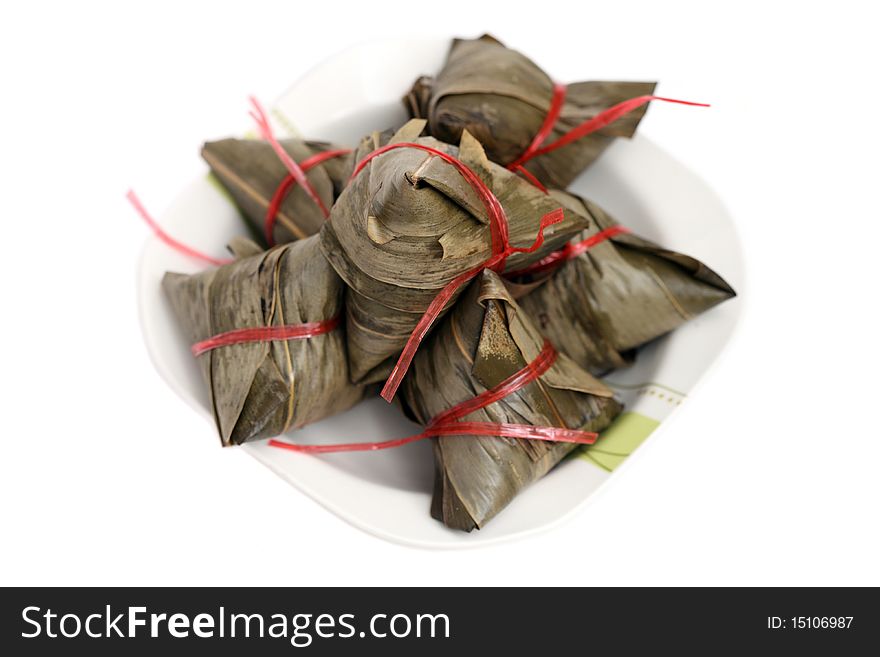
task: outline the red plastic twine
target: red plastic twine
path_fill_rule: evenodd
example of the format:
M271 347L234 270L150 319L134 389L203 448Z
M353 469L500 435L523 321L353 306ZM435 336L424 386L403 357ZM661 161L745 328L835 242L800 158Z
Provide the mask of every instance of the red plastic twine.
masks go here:
M269 246L274 246L275 242L273 234L274 227L277 221L277 216L281 205L289 192L298 181L293 174L288 174L279 185L274 194L268 207L265 223L265 235ZM315 154L299 163L300 170L304 173L330 159L346 155L351 152L350 149L338 149ZM325 218L328 216L325 209Z
M167 234L149 214L133 190L129 190L125 196L137 212L158 238L173 249L185 255L208 263L214 265L222 265L227 264L233 261L232 259L225 259L215 258L186 245Z
M339 316L327 320L293 325L289 325L236 329L215 335L207 339L194 344L191 348L193 355L197 357L211 350L230 345L271 341L285 341L295 339L306 339L327 333L335 329L339 324Z
M321 210L325 218L329 216L328 210L305 175L303 169L293 159L282 146L274 135L267 115L261 104L254 97L250 97L250 101L253 108L250 112L250 115L256 123L261 136L268 141L280 159L285 165L292 176Z
M537 262L525 268L505 273L508 278L529 274L534 274L549 270L559 266L568 260L580 255L596 245L618 235L632 232L629 228L619 225L615 225L599 232L579 242L573 243L567 243L563 249L551 253Z
M543 245L545 228L563 220L565 214L561 208L548 213L541 218L537 235L532 245L524 248L512 247L509 243L508 223L504 209L487 185L464 163L447 153L425 145L411 142L401 142L384 146L372 152L357 164L350 180L355 178L373 159L392 150L403 148L411 148L430 153L455 167L477 194L486 208L490 224L492 255L482 264L459 275L444 287L431 302L414 329L381 392L381 396L388 402L392 400L420 344L443 309L458 289L486 268L498 272L503 271L506 259L514 253L532 253Z
M432 437L462 435L475 435L585 444L593 444L599 436L595 433L561 427L524 425L520 424L458 421L465 416L498 401L537 379L550 368L557 358L557 352L546 339L542 349L537 357L523 368L494 387L435 416L421 433L403 438L377 442L349 443L329 445L300 445L272 439L268 445L302 453L323 453L361 451L373 451L397 447Z
M559 83L554 83L551 103L547 113L541 126L530 144L524 152L517 160L510 164L508 168L512 170L519 170L521 173L525 171L521 165L531 157L534 152L538 150L551 133L560 115L563 106L567 91L567 86Z
M509 170L517 172L543 192L548 193L547 188L523 165L533 158L553 151L597 131L654 99L655 100L692 106L708 107L711 105L650 95L636 97L617 104L601 112L594 117L581 123L547 146L541 146L551 133L560 115L566 96L566 86L556 83L553 88L551 103L542 125L523 154L508 166ZM616 235L631 231L623 226L614 226L575 244L568 243L562 250L550 254L541 260L523 269L507 273L507 277L538 273L557 267L567 260L577 256L599 243Z
M521 175L529 182L545 194L549 194L548 190L540 181L540 180L536 177L523 166L517 166L511 169L511 170Z
M541 146L549 136L559 117L565 98L565 85L555 84L551 104L544 122L531 143L524 153L507 167L523 174L525 163L534 158L556 150L603 128L650 101L660 101L692 106L709 107L709 104L693 102L657 96L646 95L632 98L610 107L575 127L553 142L545 146Z

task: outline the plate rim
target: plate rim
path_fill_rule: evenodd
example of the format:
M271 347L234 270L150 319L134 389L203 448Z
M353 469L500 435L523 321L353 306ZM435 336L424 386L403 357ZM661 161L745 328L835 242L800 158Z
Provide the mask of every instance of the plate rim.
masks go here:
M284 481L347 524L375 537L412 548L430 550L478 549L525 538L559 527L584 511L596 499L608 492L609 480L621 478L607 475L591 492L575 502L569 509L556 517L533 526L478 540L466 540L472 534L463 534L460 541L440 542L392 532L365 520L323 495L306 482L295 480L256 454L246 445L244 450ZM732 231L734 239L731 250L735 252L737 286L736 311L732 314L727 336L687 393L688 398L709 380L737 337L748 306L742 295L748 286L748 272L741 234L734 217L724 200L702 175L641 133L640 138L687 170L691 176L714 195L725 214L725 222ZM160 377L188 406L195 409L213 426L212 414L172 372L160 356L155 334L148 327L148 296L145 292L151 251L161 241L153 234L148 234L141 247L136 269L138 322L149 358ZM325 57L291 83L270 107L276 107L308 80L320 75L322 69L364 47L403 45L415 39L402 38L368 39L350 45ZM678 417L680 408L676 408L662 420L653 432L613 471L614 476L626 472L645 444L659 439L668 429L668 424ZM168 206L158 216L160 223L183 201L188 192L204 178L198 175L179 189ZM431 43L449 43L451 38L430 38Z

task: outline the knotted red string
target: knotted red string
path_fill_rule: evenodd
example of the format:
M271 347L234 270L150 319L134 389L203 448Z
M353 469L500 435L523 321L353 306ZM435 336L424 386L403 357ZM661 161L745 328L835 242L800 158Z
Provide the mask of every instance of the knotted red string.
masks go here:
M213 257L203 253L186 245L167 234L149 214L133 190L129 190L125 196L137 212L158 238L173 249L185 255L208 263L214 265L222 265L227 264L233 261L232 259L222 259Z
M293 160L274 135L267 115L261 104L253 97L249 98L253 108L249 113L252 118L256 123L261 136L270 144L295 180L306 192L321 210L325 218L329 216L329 211L305 175L301 167Z
M197 357L207 352L221 347L239 344L272 341L284 341L296 339L306 339L327 333L337 328L340 320L338 316L327 320L293 325L289 325L235 329L215 335L205 340L193 344L191 348L193 355Z
M525 425L521 424L466 421L458 421L463 417L487 406L513 393L536 380L548 370L556 360L557 352L546 339L542 349L537 357L523 368L492 388L435 416L421 433L403 438L376 442L348 443L328 445L300 445L272 439L268 445L302 453L325 453L359 451L373 451L397 447L432 437L462 435L477 435L593 445L598 437L596 433L561 427Z
M630 229L620 225L615 225L599 232L579 242L573 243L569 242L561 250L553 252L536 262L524 268L505 273L506 278L512 278L523 275L543 272L560 266L565 262L585 252L591 248L609 239L621 234L630 233Z
M490 226L492 254L484 263L457 276L436 295L415 327L382 390L381 395L387 402L392 400L420 344L446 305L460 287L486 269L501 272L508 257L515 253L532 253L544 244L544 229L564 219L563 209L557 209L541 217L537 236L530 247L512 247L509 242L507 215L497 198L479 176L458 159L442 151L423 144L411 142L401 142L384 146L372 152L357 164L350 180L355 178L372 159L392 150L403 148L411 148L430 153L455 167L477 194L487 210Z
M277 188L268 207L265 223L265 235L269 246L274 246L275 242L273 233L280 207L286 197L298 180L292 174L288 174L282 181ZM299 166L304 173L330 159L346 155L351 152L350 149L339 149L318 153L302 161Z
M604 110L592 118L585 121L570 130L555 141L545 146L541 146L549 135L558 119L565 99L565 91L559 92L560 85L555 85L550 107L541 128L530 145L523 154L507 167L511 170L521 171L524 164L534 158L556 150L603 128L645 104L651 101L660 101L692 106L709 107L709 104L692 102L664 97L648 95L635 97L621 102Z

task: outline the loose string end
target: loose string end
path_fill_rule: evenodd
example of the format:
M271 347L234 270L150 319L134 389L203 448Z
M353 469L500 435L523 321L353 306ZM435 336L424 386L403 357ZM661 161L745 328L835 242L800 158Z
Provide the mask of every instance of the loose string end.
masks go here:
M126 198L131 204L138 214L160 240L173 249L186 256L218 266L227 264L233 261L232 259L222 259L212 257L184 244L166 233L149 213L134 191L130 189L126 194Z
M536 148L531 148L508 167L514 169L522 166L528 161L536 157L547 154L585 137L607 126L651 101L658 101L697 107L711 107L711 104L658 96L644 95L625 100L606 109L572 129L550 144Z
M252 107L248 114L255 122L261 137L271 145L276 154L297 182L319 208L326 219L329 215L329 211L300 166L287 152L274 135L267 113L261 103L253 96L248 96Z
M543 246L545 239L544 230L552 225L560 223L564 220L564 209L558 208L541 217L537 234L533 243L528 247L511 247L509 250L510 254L517 253L533 253Z

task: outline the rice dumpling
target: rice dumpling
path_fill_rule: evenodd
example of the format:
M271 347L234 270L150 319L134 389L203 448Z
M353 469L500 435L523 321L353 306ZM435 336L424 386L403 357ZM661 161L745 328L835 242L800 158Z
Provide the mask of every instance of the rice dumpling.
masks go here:
M236 251L240 259L221 267L191 275L167 273L162 281L164 290L191 344L223 343L218 336L239 335L246 330L257 333L270 326L272 335L296 334L297 327L315 327L311 337L292 339L258 339L254 341L231 341L196 356L208 386L213 413L223 446L276 436L351 407L365 395L365 388L350 384L345 349L344 331L339 319L342 309L344 285L322 254L317 235L262 252L239 241Z
M630 232L612 233L619 224L594 203L566 192L552 191L553 197L590 220L590 226L571 242L577 244L605 234L613 234L607 239L601 239L581 253L565 260L558 268L544 273L545 281L519 300L520 305L534 318L539 328L558 348L581 366L598 375L626 364L632 359L630 351L676 328L689 319L734 296L736 292L717 274L697 259L663 248Z
M529 147L544 124L554 100L554 82L546 73L528 58L488 35L479 38L454 40L443 68L435 78L421 77L403 100L411 116L428 119L429 134L447 143L457 143L465 129L482 143L490 159L504 166L514 163ZM609 146L616 137L632 137L647 108L643 105L603 128L557 150L535 157L524 164L525 168L546 187L565 188ZM588 81L567 85L558 117L543 143L550 143L578 125L616 104L635 97L652 95L656 85L652 82L618 82Z
M271 220L267 215L270 206L281 185L289 179L288 170L267 141L228 138L203 144L202 155L216 177L230 194L255 233L262 236L265 245L281 244L316 234L325 220L323 211L298 184L288 187ZM287 153L305 169L305 175L326 208L330 208L344 187L351 172L353 156L347 149L328 143L295 139L285 139L279 141Z
M533 362L542 350L545 339L513 298L498 275L486 270L469 287L417 355L401 388L404 404L412 417L425 425L438 414L493 387ZM448 526L466 531L483 527L525 487L544 475L576 446L570 443L476 435L438 437L434 442L436 472L432 514ZM550 367L537 379L463 418L469 421L554 426L599 433L623 409L607 387L560 353Z
M347 335L351 373L355 382L376 382L389 373L392 358L398 355L427 308L442 289L467 272L478 273L480 266L493 256L498 245L492 218L473 184L455 167L436 153L456 158L479 180L504 211L508 243L518 248L536 244L545 215L557 213L561 221L546 228L533 253L512 253L506 261L507 268L522 267L557 249L586 226L587 220L511 172L488 161L479 143L464 131L459 148L428 138L419 138L425 121L413 120L401 128L384 147L399 144L406 146L385 152L366 163L340 195L321 231L323 253L347 284L346 301ZM379 134L366 139L357 152L357 160L382 145ZM437 149L432 154L418 147Z

